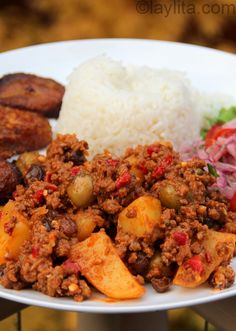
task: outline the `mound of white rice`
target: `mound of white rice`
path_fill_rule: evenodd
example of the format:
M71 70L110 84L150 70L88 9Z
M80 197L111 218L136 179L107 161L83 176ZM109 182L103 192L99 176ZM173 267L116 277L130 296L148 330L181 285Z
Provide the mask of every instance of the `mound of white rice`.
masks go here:
M83 63L71 74L64 98L62 108L58 122L57 131L61 133L76 133L79 139L84 139L88 141L92 154L103 152L104 149L108 149L115 154L120 154L129 146L134 146L138 144L148 144L160 140L171 140L177 149L183 143L198 136L200 127L199 113L195 110L194 91L190 82L183 73L166 70L159 70L146 67L131 66L125 66L104 56L100 56Z

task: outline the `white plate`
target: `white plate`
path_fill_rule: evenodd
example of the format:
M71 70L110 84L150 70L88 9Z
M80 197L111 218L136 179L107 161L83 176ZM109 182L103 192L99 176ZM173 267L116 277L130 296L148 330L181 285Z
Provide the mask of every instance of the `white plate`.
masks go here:
M232 95L236 95L236 56L205 48L175 43L152 41L121 39L92 40L61 42L25 48L0 54L0 75L12 72L29 72L54 78L66 84L66 79L75 66L89 58L106 53L116 59L135 64L142 64L159 68L163 67L186 71L195 86L207 91L218 91ZM146 287L146 294L142 299L122 302L108 302L96 293L94 299L78 303L68 298L52 298L31 290L16 291L0 288L0 297L31 305L36 305L51 308L65 310L85 312L113 313L130 312L139 312L163 310L199 304L226 298L236 294L236 284L229 289L219 292L213 290L206 285L200 287L196 289L186 289L173 286L169 292L162 294L155 293L150 286ZM236 259L233 264L236 271Z

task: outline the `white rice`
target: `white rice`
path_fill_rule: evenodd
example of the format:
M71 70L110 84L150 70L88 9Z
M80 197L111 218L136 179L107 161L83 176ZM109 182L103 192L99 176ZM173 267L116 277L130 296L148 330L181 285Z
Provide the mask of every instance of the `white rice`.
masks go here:
M61 133L76 133L79 139L84 139L88 141L92 154L101 153L105 148L119 155L129 146L135 146L139 144L148 144L160 140L171 140L176 148L177 148L187 141L198 137L202 118L196 108L196 92L184 73L167 70L159 70L146 67L130 66L123 66L120 62L114 61L104 56L99 56L84 63L74 70L70 77L63 101L62 108L58 122L57 131Z

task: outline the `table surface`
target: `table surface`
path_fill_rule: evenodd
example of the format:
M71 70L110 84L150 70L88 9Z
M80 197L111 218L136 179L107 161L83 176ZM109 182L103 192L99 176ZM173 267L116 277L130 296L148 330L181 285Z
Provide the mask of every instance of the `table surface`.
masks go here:
M107 331L111 330L116 331L130 331L135 329L137 331L153 331L153 325L158 325L158 331L168 331L168 325L167 312L163 311L161 312L130 314L96 314L80 313L80 319L79 317L78 327L80 331L90 331L96 324L96 331ZM217 301L211 303L194 306L192 308L193 310L220 330L223 331L235 331L236 319L235 309L236 305L236 297ZM0 298L0 321L11 315L27 307L26 305L21 304Z

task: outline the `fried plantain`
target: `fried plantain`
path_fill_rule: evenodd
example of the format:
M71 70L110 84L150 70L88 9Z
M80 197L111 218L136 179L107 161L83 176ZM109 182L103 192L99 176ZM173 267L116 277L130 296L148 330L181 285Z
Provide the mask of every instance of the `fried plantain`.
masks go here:
M0 105L18 109L23 110L31 111L50 118L57 118L61 107L62 100L64 93L64 88L62 85L51 79L39 77L35 75L30 74L18 73L13 74L9 74L4 76L0 79Z
M37 150L45 147L51 142L52 138L52 134L51 127L47 119L37 114L19 110L7 107L0 106L0 157L5 159L13 155L27 151Z
M0 160L0 204L1 204L7 201L12 195L12 194L15 190L16 186L20 183L22 178L20 173L19 171L14 164L8 162L3 160Z

